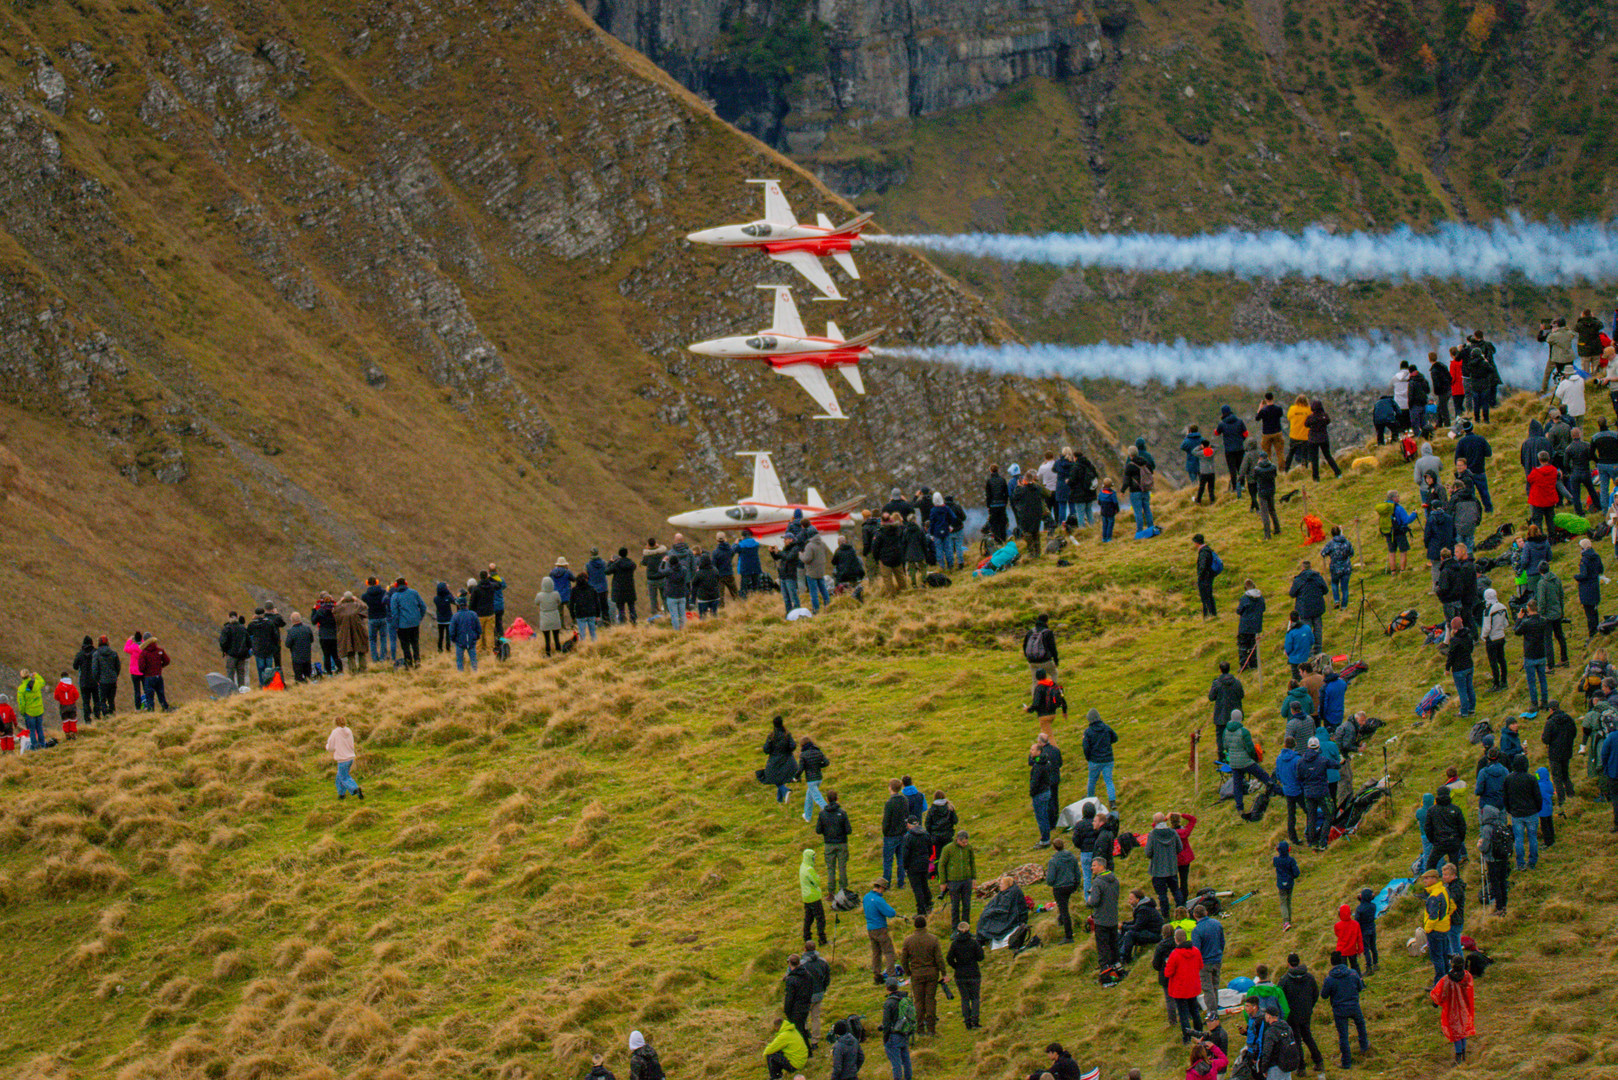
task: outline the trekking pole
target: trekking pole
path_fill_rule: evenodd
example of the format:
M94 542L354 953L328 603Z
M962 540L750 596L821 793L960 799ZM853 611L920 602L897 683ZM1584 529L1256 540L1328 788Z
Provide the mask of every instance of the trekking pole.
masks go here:
M1364 565L1364 560L1363 545L1361 540L1360 523L1360 519L1357 515L1353 520L1355 531L1355 549L1360 560L1353 564L1357 568L1363 569Z

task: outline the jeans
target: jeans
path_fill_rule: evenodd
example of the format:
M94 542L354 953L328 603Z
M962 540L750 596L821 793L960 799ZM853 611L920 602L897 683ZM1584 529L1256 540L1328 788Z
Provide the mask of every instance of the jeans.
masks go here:
M1445 932L1437 931L1428 931L1426 937L1429 957L1434 969L1433 985L1447 972L1449 959L1451 953L1449 937Z
M1048 790L1032 796L1031 800L1034 816L1040 832L1040 839L1042 843L1049 842L1052 825L1051 795Z
M822 605L829 603L830 594L824 577L807 577L807 590L811 606L811 610L817 613Z
M1238 769L1233 769L1235 802L1238 813L1245 813L1244 801L1246 784L1246 778L1250 776L1258 780L1268 788L1273 781L1258 763L1254 763Z
M1304 801L1306 819L1305 832L1305 843L1311 847L1324 846L1329 836L1328 820L1325 809L1327 799L1305 796Z
M388 620L375 618L370 618L368 622L369 640L369 646L372 662L380 662L384 657L383 650L387 642Z
M164 676L144 676L145 693L148 709L155 710L159 702L165 711L170 708L164 690Z
M1610 489L1613 484L1618 481L1618 464L1605 464L1597 463L1596 467L1600 484L1600 494L1601 506L1603 510L1609 508L1611 503Z
M254 659L256 666L258 685L262 687L268 684L275 671L275 658L271 656L256 656Z
M783 803L790 792L790 788L784 784L777 784L776 789L777 799L778 803Z
M1337 1031L1342 1067L1347 1068L1353 1065L1348 1032L1351 1021L1357 1030L1360 1053L1365 1055L1370 1050L1365 1020L1361 1010L1357 1009L1351 1016L1339 1016L1334 1014L1333 1018Z
M981 980L976 978L964 979L956 977L956 989L960 996L963 1021L967 1027L974 1028L979 1024Z
M1074 891L1073 887L1054 886L1053 891L1053 896L1057 906L1059 924L1063 930L1064 938L1068 941L1073 940L1073 928L1069 905L1070 899Z
M785 613L789 614L800 606L797 579L793 576L784 573L779 580L780 589L784 605Z
M1474 669L1470 667L1464 670L1451 672L1454 681L1459 701L1459 716L1464 717L1472 716L1476 708L1476 697L1473 683Z
M823 809L828 805L826 800L819 791L821 781L806 781L803 816L806 821L811 821L811 803Z
M597 640L597 627L598 617L588 616L580 617L575 620L577 629L581 632L581 638L584 632L588 632L589 640L593 641Z
M895 888L904 886L904 869L902 863L897 860L897 852L904 838L900 836L883 836L883 865L882 878L890 882Z
M619 625L627 624L635 625L638 621L635 601L626 601L617 603L617 621Z
M35 715L24 714L22 718L33 748L40 749L44 747L45 739L43 724L43 714Z
M1134 513L1137 532L1154 528L1154 523L1150 506L1151 493L1138 491L1130 492L1130 500Z
M420 667L420 628L419 623L416 627L398 628L396 632L398 642L405 666Z
M1095 795L1098 777L1103 780L1107 791L1109 804L1116 802L1116 793L1113 778L1114 762L1087 762L1088 772L1087 797Z
M1524 853L1525 835L1528 849L1527 867L1532 868L1537 864L1538 852L1538 815L1523 817L1512 817L1512 825L1514 836L1515 856L1517 869L1524 869Z
M1116 514L1102 514L1102 542L1112 541L1116 518Z
M1092 862L1094 854L1079 852L1079 859L1081 870L1081 885L1084 896L1088 897L1091 885L1093 872Z
M1477 491L1485 513L1493 513L1494 509L1486 476L1479 473L1471 473L1471 479Z
M665 597L665 605L669 615L672 628L678 631L685 629L687 602L686 598Z
M476 643L467 648L456 643L455 648L456 666L458 670L464 670L464 663L469 660L472 671L476 671L478 667L478 660Z
M1524 669L1527 679L1531 706L1537 709L1543 699L1548 703L1547 660L1542 658L1537 660L1524 658Z
M359 785L351 778L350 771L354 760L349 760L337 762L335 782L339 798L360 791Z
M892 1080L912 1080L912 1076L908 1037L903 1035L890 1034L884 1038L884 1051L891 1066Z
M1332 574L1330 580L1333 602L1346 607L1349 601L1349 583L1351 575L1351 571L1340 574Z
M950 568L965 569L964 542L964 530L950 533L947 544Z
M225 670L224 674L239 688L247 687L247 658L227 657L224 662Z

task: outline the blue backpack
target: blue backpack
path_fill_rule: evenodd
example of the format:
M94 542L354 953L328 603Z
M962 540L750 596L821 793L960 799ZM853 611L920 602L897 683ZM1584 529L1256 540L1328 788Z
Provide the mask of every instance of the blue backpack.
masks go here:
M1222 574L1225 568L1222 560L1220 556L1210 548L1211 557L1210 566L1211 572L1216 576Z

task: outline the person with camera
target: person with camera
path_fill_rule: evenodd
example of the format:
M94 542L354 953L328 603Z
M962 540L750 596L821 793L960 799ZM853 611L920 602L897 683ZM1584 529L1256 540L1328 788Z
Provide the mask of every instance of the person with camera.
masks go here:
M1199 1032L1194 1035L1195 1040L1191 1046L1189 1064L1185 1074L1186 1080L1218 1080L1228 1065L1228 1059L1224 1051L1210 1041L1204 1033Z

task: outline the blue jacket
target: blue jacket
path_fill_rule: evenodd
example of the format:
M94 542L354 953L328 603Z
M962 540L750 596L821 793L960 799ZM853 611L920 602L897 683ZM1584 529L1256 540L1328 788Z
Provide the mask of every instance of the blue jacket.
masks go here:
M1301 624L1288 630L1284 638L1284 653L1289 663L1300 664L1308 660L1314 651L1314 636L1312 628L1306 624Z
M1195 478L1200 472L1200 450L1203 437L1199 434L1187 434L1179 447L1185 455L1185 465L1188 476Z
M368 619L373 620L386 620L389 616L389 609L388 592L382 585L376 584L367 588L360 598L367 606Z
M1328 540L1321 550L1321 556L1329 561L1330 575L1335 578L1342 578L1351 574L1354 551L1353 545L1343 536L1339 535Z
M936 505L931 508L927 524L927 531L930 537L940 542L946 542L952 529L953 523L953 516L947 505Z
M1297 773L1299 785L1305 798L1324 798L1329 794L1328 763L1324 755L1318 750L1306 750L1301 757L1297 767Z
M1373 407L1373 424L1392 425L1398 422L1400 411L1394 398L1388 395L1384 395L1378 399Z
M411 629L419 626L427 614L427 607L421 596L415 589L407 587L393 593L390 599L390 617L394 625L400 629Z
M1618 729L1607 735L1601 744L1599 762L1602 773L1610 779L1618 780Z
M1331 969L1321 988L1321 999L1331 1002L1333 1017L1352 1017L1361 1012L1360 997L1365 985L1361 975L1344 964L1339 964Z
M436 621L440 625L449 625L452 621L455 613L456 603L455 597L445 582L437 582L434 600Z
M494 589L493 608L494 612L503 612L505 607L504 593L507 585L501 576L491 573L488 584Z
M1222 926L1213 916L1206 916L1196 922L1191 937L1191 942L1201 955L1205 967L1215 967L1221 964L1225 943L1225 938Z
M1072 501L1071 497L1072 493L1070 479L1075 462L1062 456L1057 458L1053 465L1056 481L1053 493L1056 501L1062 502Z
M1297 773L1301 757L1295 749L1283 748L1276 757L1273 764L1274 779L1281 785L1283 795L1294 798L1301 797L1303 793L1299 781Z
M715 546L711 554L713 567L722 576L729 576L732 572L732 560L736 551L727 540L721 540Z
M903 788L901 793L905 796L908 804L908 812L919 820L924 820L927 809L927 799L913 784Z
M1120 505L1116 492L1102 489L1097 494L1097 501L1100 514L1104 517L1114 517L1118 514Z
M1336 674L1326 674L1320 693L1321 712L1327 727L1334 730L1344 719L1346 695L1348 683Z
M1255 1063L1262 1058L1263 1048L1263 1033L1266 1026L1264 1015L1261 1011L1257 1016L1247 1017L1246 1021L1245 1044Z
M1117 733L1098 716L1091 720L1084 733L1082 741L1083 756L1087 762L1100 764L1115 762L1113 745L1117 740Z
M453 643L465 650L475 647L481 634L481 623L476 614L469 609L463 609L457 612L450 624L450 632Z
M1526 754L1519 733L1506 726L1500 733L1498 745L1500 750L1502 763L1513 760L1518 756Z
M598 556L594 556L586 562L585 570L589 584L593 590L599 593L605 593L608 589L605 560Z
M1353 918L1360 926L1362 935L1367 938L1374 937L1377 915L1377 911L1373 892L1369 888L1360 890L1360 902L1354 909Z
M1553 816L1555 800L1549 769L1541 765L1536 771L1541 797L1541 808L1539 817L1546 818Z
M558 566L552 569L549 576L553 582L560 601L564 605L570 601L573 579L573 575L567 568ZM496 594L496 610L503 610L503 592Z
M1282 890L1287 890L1292 888L1297 878L1301 877L1301 870L1294 857L1290 855L1289 843L1282 841L1277 846L1277 855L1271 859L1275 871L1277 887Z
M761 573L761 568L758 541L749 535L744 535L735 546L735 551L738 573L742 575L757 575Z
M1215 429L1222 439L1224 452L1231 453L1243 450L1247 429L1244 421L1233 413L1228 405L1223 405L1221 418Z
M1319 726L1312 736L1319 740L1321 753L1327 764L1327 781L1334 784L1340 779L1339 766L1341 762L1341 752L1336 743L1331 737L1328 729L1324 726Z
M1477 775L1476 794L1479 805L1493 806L1504 810L1504 783L1509 774L1505 767L1496 761L1482 769Z
M867 930L885 929L890 919L897 917L897 911L878 893L873 889L865 894L862 901Z

